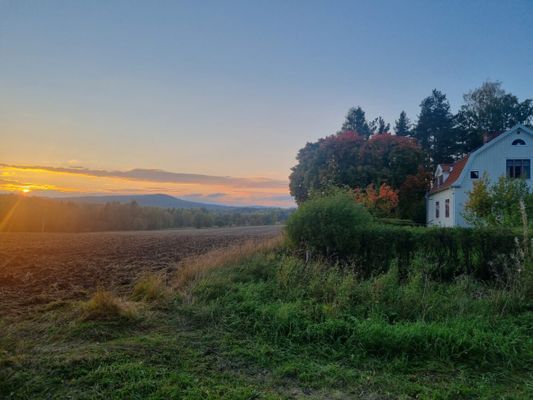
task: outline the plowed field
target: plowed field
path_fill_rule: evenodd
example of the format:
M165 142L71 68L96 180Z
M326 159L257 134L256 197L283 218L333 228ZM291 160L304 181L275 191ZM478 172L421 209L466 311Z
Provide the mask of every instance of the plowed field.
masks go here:
M266 226L211 229L127 232L83 233L72 234L50 233L0 233L0 317L25 313L38 310L61 301L87 298L96 288L111 289L118 294L129 293L133 284L139 276L148 272L160 272L171 273L177 268L181 260L218 248L250 240L260 240L278 235L282 229L278 226Z

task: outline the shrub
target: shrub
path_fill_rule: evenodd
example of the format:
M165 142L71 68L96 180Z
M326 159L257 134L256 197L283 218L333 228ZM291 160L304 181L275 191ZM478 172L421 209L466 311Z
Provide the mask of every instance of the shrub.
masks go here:
M135 318L137 314L135 309L132 305L125 302L108 291L98 290L88 301L81 303L81 319L85 321L95 320L106 321L110 321L122 319L131 319Z
M532 213L533 209L533 194L528 187L527 182L523 179L510 179L502 176L494 185L491 185L487 175L485 174L482 179L474 183L473 191L469 192L469 197L465 205L464 216L467 221L475 226L510 227L517 227L522 225L522 217L520 208L520 204L524 205L526 215Z
M314 252L327 258L344 258L352 254L356 241L358 228L372 224L373 218L365 208L354 201L353 195L343 191L338 191L327 196L317 197L307 201L299 207L297 211L289 218L286 229L290 243L295 247Z

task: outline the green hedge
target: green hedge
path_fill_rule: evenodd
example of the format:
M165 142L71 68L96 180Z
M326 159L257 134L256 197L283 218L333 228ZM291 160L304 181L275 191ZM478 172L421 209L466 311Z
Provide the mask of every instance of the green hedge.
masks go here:
M308 240L306 232L298 232L298 240L291 238L298 243L301 251L310 250L314 256L323 257L333 261L339 261L353 266L362 277L368 277L382 273L397 265L401 277L405 277L412 268L422 268L435 279L442 281L450 280L462 274L467 274L482 280L505 280L516 266L517 243L515 238L520 236L516 233L506 230L458 228L436 228L406 227L373 224L350 229L349 245L344 241L340 251L333 251L331 244L336 242L334 237L336 233L328 231L329 239L315 246L313 240ZM317 223L311 237L320 236L316 231L321 229ZM330 243L326 251L323 244ZM289 237L295 233L289 231Z
M455 228L413 228L389 226L373 226L358 230L353 244L352 257L364 277L387 271L393 264L397 264L400 272L400 276L405 276L413 265L421 265L435 278L439 280L449 280L461 274L470 274L481 280L496 279L504 279L510 271L517 248L515 239L516 235L509 231L481 229Z

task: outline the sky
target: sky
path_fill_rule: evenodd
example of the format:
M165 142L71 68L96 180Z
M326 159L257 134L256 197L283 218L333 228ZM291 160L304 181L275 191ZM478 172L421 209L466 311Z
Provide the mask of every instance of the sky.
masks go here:
M349 107L360 105L371 119L380 115L392 124L403 109L415 121L421 100L436 88L446 93L454 111L461 105L463 94L489 79L502 81L504 88L522 99L533 97L533 0L485 1L296 1L120 1L108 0L22 1L0 0L0 190L53 196L107 193L166 193L188 199L229 204L293 206L288 190L288 178L298 150L308 142L337 132Z

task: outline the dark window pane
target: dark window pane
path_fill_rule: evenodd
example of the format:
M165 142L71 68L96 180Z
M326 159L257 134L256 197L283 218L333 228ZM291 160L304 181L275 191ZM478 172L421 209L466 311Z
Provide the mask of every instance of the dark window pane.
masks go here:
M506 173L507 177L512 178L521 178L530 179L531 173L530 168L531 170L531 163L529 159L517 159L513 160L506 160Z

